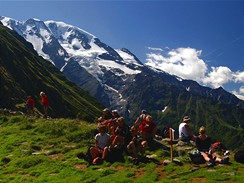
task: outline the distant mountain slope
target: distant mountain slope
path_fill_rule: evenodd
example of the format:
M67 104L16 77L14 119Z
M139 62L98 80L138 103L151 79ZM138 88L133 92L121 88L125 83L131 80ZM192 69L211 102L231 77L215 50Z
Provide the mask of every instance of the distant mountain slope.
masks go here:
M42 90L48 95L50 102L50 116L57 117L75 117L79 115L82 118L92 121L99 115L101 110L103 107L97 100L88 93L84 91L70 81L65 78L62 73L55 68L51 63L47 62L37 55L30 43L28 43L20 36L15 32L10 30L2 25L0 25L0 69L1 73L0 78L1 83L0 98L0 108L9 108L13 109L18 104L24 103L28 95L32 95L35 100L37 108L42 111L39 94Z
M137 115L136 111L143 109L147 109L154 118L159 129L162 130L167 124L175 129L175 136L178 137L178 127L184 115L189 115L193 121L190 124L191 132L198 135L198 131L201 126L205 126L209 135L216 141L221 141L230 148L244 147L244 109L237 106L226 104L216 100L214 100L210 97L205 97L192 93L185 89L180 90L177 85L169 84L164 75L164 80L147 71L147 75L143 72L137 75L134 79L135 81L128 85L125 90L126 92L121 94L130 101L127 107L131 110L129 114L131 119L135 119Z

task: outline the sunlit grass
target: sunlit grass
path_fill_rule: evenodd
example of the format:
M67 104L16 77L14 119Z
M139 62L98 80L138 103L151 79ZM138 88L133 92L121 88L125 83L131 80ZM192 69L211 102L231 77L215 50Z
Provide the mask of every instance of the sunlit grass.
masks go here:
M94 133L96 128L96 124L90 124L83 121L67 119L52 119L48 120L40 118L29 118L22 116L0 116L0 139L1 143L0 148L0 182L47 182L51 183L70 182L74 183L79 182L87 182L85 183L99 182L103 183L108 182L126 183L135 182L139 183L143 182L147 183L152 182L242 182L244 179L243 171L244 165L234 161L232 153L231 160L229 165L218 165L212 168L208 168L204 165L192 165L186 153L181 157L176 157L181 161L183 165L178 165L174 162L167 165L162 164L163 160L170 159L169 151L164 149L160 149L153 151L147 150L146 155L153 155L154 161L133 165L129 157L125 155L125 161L112 163L105 162L101 165L87 167L87 162L75 156L81 152L86 152L88 145L94 143Z

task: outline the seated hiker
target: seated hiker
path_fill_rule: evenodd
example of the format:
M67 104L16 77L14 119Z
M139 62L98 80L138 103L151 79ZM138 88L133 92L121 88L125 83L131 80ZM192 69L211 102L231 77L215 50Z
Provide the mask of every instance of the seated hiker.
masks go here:
M108 148L110 144L110 135L106 133L106 127L104 125L100 125L98 129L99 133L95 135L95 147L91 147L90 150L91 155L93 159L93 164L97 164L106 158L106 156L108 152Z
M155 136L157 129L157 128L154 122L153 121L151 116L147 115L145 119L140 125L139 127L139 131L141 135L143 140L152 140Z
M104 108L106 109L103 109L103 115L102 116L98 118L98 122L101 123L106 122L104 121L109 120L113 118L113 117L109 109L108 108Z
M138 159L138 155L141 154L143 156L147 147L148 147L148 145L147 141L143 141L142 138L139 138L138 133L138 129L134 126L132 126L130 130L130 131L132 135L132 139L127 146L127 149L128 153L132 155L133 159L133 163L136 164L139 162Z
M114 109L116 110L112 110L112 118L117 120L120 116L118 112L118 110Z
M106 121L106 126L108 130L108 133L112 134L114 129L116 129L118 125L117 121L120 117L120 116L117 110L112 110L112 119Z
M128 127L125 122L123 117L119 117L116 122L117 126L111 126L111 133L110 140L111 144L109 147L108 154L106 160L110 162L119 161L124 161L123 154L125 147L126 142L127 134L129 131Z
M112 126L116 126L116 121L119 115L118 114L117 110L113 110L112 114L108 108L105 108L103 111L103 116L98 118L98 126L101 125L105 125L107 129L107 132L111 134L111 128Z
M112 139L111 146L109 147L113 148L115 145L119 145L123 146L125 144L128 137L129 132L129 128L127 124L125 122L123 117L119 117L117 120L117 126L118 127L114 128L113 133L113 141Z
M191 133L190 129L189 124L191 121L191 119L187 116L186 115L183 119L183 121L179 126L179 140L183 141L184 142L190 142L190 140L196 141L195 140L195 136L192 134Z
M163 131L163 137L166 138L170 138L170 125L167 124L164 128Z
M201 126L199 130L199 136L197 136L196 141L196 146L198 150L201 154L205 160L207 163L208 161L208 166L214 166L216 162L223 164L228 162L229 161L229 157L222 159L219 157L214 153L212 153L211 148L211 139L210 137L206 135L205 131L205 127Z
M143 109L141 112L140 116L138 117L137 118L135 122L134 123L135 126L138 127L139 127L139 126L143 121L146 117L147 115L147 111Z

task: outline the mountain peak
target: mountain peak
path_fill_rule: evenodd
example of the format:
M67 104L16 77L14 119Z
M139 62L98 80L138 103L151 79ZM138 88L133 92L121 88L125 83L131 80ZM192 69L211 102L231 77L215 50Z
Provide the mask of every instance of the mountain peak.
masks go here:
M60 37L60 34L68 34L68 33L73 34L71 33L76 34L82 34L86 36L89 40L89 41L94 38L95 38L95 36L88 32L84 30L79 28L63 22L59 21L59 22L51 20L47 21L45 21L45 23L53 33L55 37ZM65 35L67 36L69 35Z
M123 58L123 61L124 63L130 65L128 64L139 66L143 66L143 65L139 59L131 52L127 49L125 48L121 48L123 49L116 49L116 52L121 56L119 57Z
M40 22L44 22L39 19L35 18L31 18L25 21L26 22L30 23L33 22L33 23Z
M143 65L141 61L129 50L126 48L122 48L121 51L122 51L134 57L132 58L136 61L138 61L136 62L140 65Z
M0 16L0 20L2 24L12 30L13 28L11 27L14 27L18 25L19 23L20 25L20 22L11 18L3 16Z

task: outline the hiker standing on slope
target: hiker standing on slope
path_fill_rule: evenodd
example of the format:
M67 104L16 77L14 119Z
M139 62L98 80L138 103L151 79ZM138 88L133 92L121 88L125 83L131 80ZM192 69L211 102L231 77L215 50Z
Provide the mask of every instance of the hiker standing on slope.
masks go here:
M40 92L40 96L42 97L41 103L42 102L44 113L44 118L47 118L47 112L49 104L49 102L48 98L44 92Z
M35 104L33 98L30 96L28 96L26 101L27 115L32 116L33 116L34 112L34 108Z

